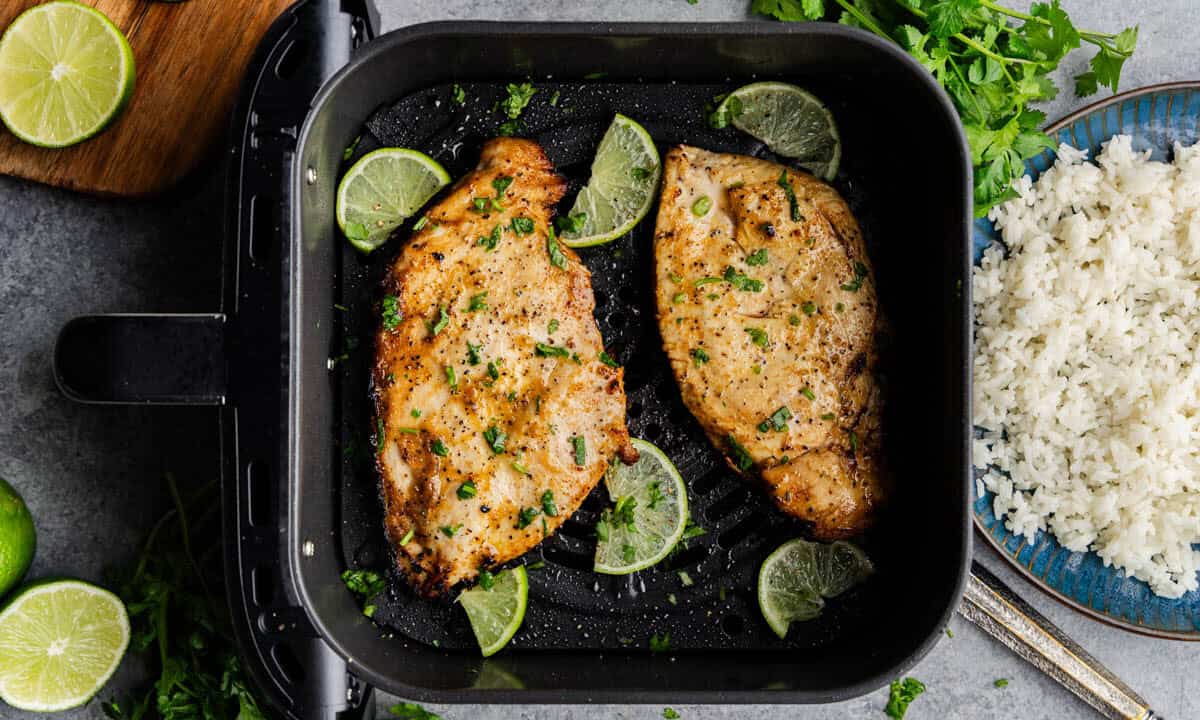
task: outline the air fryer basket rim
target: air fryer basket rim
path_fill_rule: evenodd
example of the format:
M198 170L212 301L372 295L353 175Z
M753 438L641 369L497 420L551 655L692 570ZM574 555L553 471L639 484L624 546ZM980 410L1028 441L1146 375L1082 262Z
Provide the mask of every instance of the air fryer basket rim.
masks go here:
M419 39L462 36L589 37L750 37L767 35L791 37L831 37L867 46L885 55L921 83L943 114L954 120L955 133L943 141L952 144L962 167L962 185L955 216L963 218L963 227L955 229L966 246L971 215L970 166L966 140L949 97L917 61L897 46L859 29L828 23L798 24L772 23L522 23L473 21L463 22L445 21L410 26L382 35L358 50L353 59L328 80L311 103L297 143L297 153L287 188L290 196L290 290L294 298L300 295L298 236L303 225L299 201L306 183L304 153L310 142L315 117L345 81L365 63ZM812 703L847 699L874 690L915 665L931 650L961 598L971 555L970 515L967 505L969 494L964 491L955 549L964 552L954 580L951 601L940 611L941 623L900 661L884 671L820 693L807 690L700 690L670 697L660 690L608 689L597 691L567 690L437 690L404 684L377 667L360 664L354 653L328 625L310 590L301 551L301 539L305 537L297 504L297 403L293 392L288 401L289 444L288 563L292 583L305 613L326 644L346 660L350 671L370 684L412 699L437 702L541 703L616 702L628 704L675 702L704 703ZM961 373L962 402L968 416L957 436L944 441L964 444L964 456L969 458L970 414L970 314L969 253L965 253L957 274L964 281L966 297L959 351L968 363ZM289 313L289 382L294 390L298 377L295 359L300 356L299 303L292 301ZM969 481L968 467L958 472L964 489Z

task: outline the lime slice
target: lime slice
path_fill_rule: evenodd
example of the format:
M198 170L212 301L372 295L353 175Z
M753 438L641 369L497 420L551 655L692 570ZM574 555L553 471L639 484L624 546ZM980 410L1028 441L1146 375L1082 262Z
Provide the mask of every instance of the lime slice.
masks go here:
M862 581L873 572L873 565L856 546L844 541L824 544L801 539L795 539L785 543L771 553L760 568L758 583L758 598L760 609L769 626L780 638L784 638L792 622L809 620L818 616L824 605L824 599L836 596Z
M338 225L354 247L365 253L369 253L383 244L394 229L416 213L442 188L450 182L450 177L440 164L424 154L414 150L402 148L383 148L364 155L347 172L337 188L336 213Z
M682 537L689 515L686 489L682 479L672 462L654 444L634 438L632 442L639 453L638 462L628 466L616 460L604 479L615 508L606 511L597 527L598 539L593 569L599 573L615 575L627 574L652 566L666 557Z
M0 597L2 597L21 580L32 561L36 544L35 529L28 509L17 491L0 478Z
M743 86L728 95L717 110L727 112L733 126L763 142L776 154L796 160L796 164L825 180L831 180L836 176L841 154L840 137L832 115L820 100L797 86L779 82L760 82Z
M492 656L506 645L521 626L527 606L528 587L527 574L523 565L494 574L494 581L490 589L485 589L481 584L461 594L458 601L466 610L472 628L484 657Z
M83 705L101 689L116 669L125 653L130 637L129 621L124 604L110 592L80 581L62 580L34 585L19 593L0 614L0 699L16 708L40 712L59 711Z
M582 222L560 235L565 245L575 248L604 244L628 233L647 213L652 205L661 172L660 158L652 139L644 128L628 117L617 114L601 140L591 167L591 175L587 184L578 194L568 216L573 219L582 215Z
M43 147L58 148L76 144L99 133L120 113L132 95L135 82L134 59L129 43L118 28L100 11L77 3L62 0L33 7L19 16L0 39L0 118L13 134L23 141Z

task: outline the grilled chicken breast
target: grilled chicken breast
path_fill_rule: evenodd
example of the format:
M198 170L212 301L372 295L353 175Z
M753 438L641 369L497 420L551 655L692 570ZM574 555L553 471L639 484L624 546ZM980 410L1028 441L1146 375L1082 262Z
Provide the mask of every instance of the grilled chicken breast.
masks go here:
M511 561L539 543L573 513L603 475L613 455L636 459L626 428L623 371L601 362L602 338L593 317L594 301L589 272L570 249L549 238L552 208L566 189L537 143L504 137L486 143L478 167L455 185L399 254L386 280L373 381L380 440L377 464L381 475L386 529L402 573L419 592L432 597L476 576L479 569Z
M663 340L685 403L736 470L760 478L781 510L812 523L812 535L824 540L857 534L868 526L886 491L880 460L880 395L876 380L875 337L880 323L871 268L857 222L836 190L813 177L764 160L679 146L666 156L655 244L658 319Z

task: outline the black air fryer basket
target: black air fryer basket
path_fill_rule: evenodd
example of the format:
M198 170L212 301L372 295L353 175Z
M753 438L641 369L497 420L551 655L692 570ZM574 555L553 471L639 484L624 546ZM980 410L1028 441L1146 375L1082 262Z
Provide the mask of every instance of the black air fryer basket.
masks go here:
M811 703L843 699L871 690L902 672L929 651L958 601L970 552L967 505L968 381L970 169L956 114L932 78L904 52L866 33L835 24L578 24L438 23L405 28L369 41L371 19L332 0L301 0L273 25L253 61L234 120L221 313L179 316L88 316L65 327L55 357L63 391L83 401L221 404L227 562L235 622L253 678L281 711L293 718L362 713L373 686L420 701L493 703ZM757 569L771 549L805 530L730 472L680 401L655 326L651 264L653 215L612 245L579 252L594 277L598 321L609 351L625 366L630 433L655 442L675 461L689 486L692 517L708 531L656 568L623 578L591 573L592 528L604 501L599 489L561 530L524 558L546 564L530 573L530 606L522 629L502 654L481 660L460 607L414 598L393 575L372 621L338 578L346 568L391 566L370 451L367 377L379 281L398 240L366 259L342 240L333 218L336 184L348 161L377 146L400 145L427 151L456 177L469 170L501 119L490 110L507 83L526 79L540 89L523 118L521 133L539 141L575 191L585 182L594 148L615 111L634 117L649 130L662 151L680 141L719 151L765 155L759 143L735 130L712 131L703 120L704 101L752 79L783 79L802 85L826 101L839 123L845 153L836 184L862 221L892 331L886 359L888 457L899 488L883 520L861 541L878 569L873 578L779 641L762 622L753 593ZM670 650L651 653L649 636L670 636ZM465 107L448 103L452 83L467 91Z

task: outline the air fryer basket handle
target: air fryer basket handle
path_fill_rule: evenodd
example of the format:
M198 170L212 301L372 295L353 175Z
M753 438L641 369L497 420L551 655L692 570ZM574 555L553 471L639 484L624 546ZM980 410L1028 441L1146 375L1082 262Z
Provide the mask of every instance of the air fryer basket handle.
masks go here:
M225 316L221 314L113 314L83 316L72 319L61 330L55 347L53 364L56 382L66 396L82 403L222 405L226 398Z

